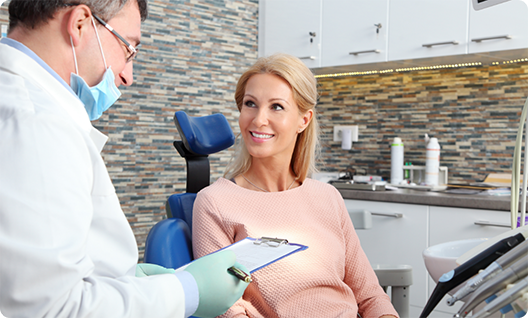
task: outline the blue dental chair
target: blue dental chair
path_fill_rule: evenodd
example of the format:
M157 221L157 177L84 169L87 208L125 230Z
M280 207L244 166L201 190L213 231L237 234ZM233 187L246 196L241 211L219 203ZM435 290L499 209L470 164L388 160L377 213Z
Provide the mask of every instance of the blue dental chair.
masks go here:
M159 222L150 230L145 243L144 262L156 264L168 268L178 268L192 261L193 257L191 238L192 238L192 210L196 194L202 189L210 184L210 168L208 155L215 153L228 148L234 144L235 136L226 118L221 113L200 117L191 117L181 110L175 113L174 121L182 140L173 142L175 147L180 155L186 160L187 174L186 193L171 194L166 203L167 218ZM208 134L203 132L214 132Z

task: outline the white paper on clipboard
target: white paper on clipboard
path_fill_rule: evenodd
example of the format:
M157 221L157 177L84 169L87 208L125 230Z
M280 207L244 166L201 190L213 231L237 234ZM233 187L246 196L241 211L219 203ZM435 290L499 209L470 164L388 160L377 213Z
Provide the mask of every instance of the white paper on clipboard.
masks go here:
M287 240L281 240L286 242L286 243L271 245L265 243L257 244L264 238L258 239L248 237L222 249L223 250L227 249L232 251L235 253L237 262L243 265L252 273L268 265L292 254L307 249L308 246L292 243L288 243Z

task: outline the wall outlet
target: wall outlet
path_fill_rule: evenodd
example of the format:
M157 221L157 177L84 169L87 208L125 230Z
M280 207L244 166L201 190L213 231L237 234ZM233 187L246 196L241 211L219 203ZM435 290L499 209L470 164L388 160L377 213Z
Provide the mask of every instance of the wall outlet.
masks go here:
M341 141L342 141L342 130L345 129L351 129L352 131L352 142L357 142L358 140L358 126L356 125L352 125L354 126L334 126L334 131L333 140L334 142Z

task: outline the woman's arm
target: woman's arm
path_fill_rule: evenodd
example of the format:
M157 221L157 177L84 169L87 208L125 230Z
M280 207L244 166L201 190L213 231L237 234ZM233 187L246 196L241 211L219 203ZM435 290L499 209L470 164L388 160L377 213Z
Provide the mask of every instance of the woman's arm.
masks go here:
M218 250L224 247L234 243L234 230L229 228L225 223L214 202L214 198L203 192L198 194L193 207L193 224L192 237L194 258L198 258ZM226 313L220 317L240 318L247 317L246 312L246 307L251 305L241 297Z
M345 266L345 275L344 282L352 289L358 304L358 311L361 316L366 318L371 317L389 318L399 317L391 303L389 296L383 290L379 284L377 277L368 260L363 250L350 218L343 199L340 194L336 190L340 206L340 213L346 249Z

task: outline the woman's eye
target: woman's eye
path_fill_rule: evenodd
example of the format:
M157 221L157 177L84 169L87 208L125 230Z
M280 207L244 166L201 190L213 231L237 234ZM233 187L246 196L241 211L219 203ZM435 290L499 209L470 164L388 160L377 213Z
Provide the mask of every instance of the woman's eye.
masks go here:
M255 107L256 105L251 101L247 101L243 104L247 107Z
M279 104L273 104L272 107L273 110L280 110L285 109Z

